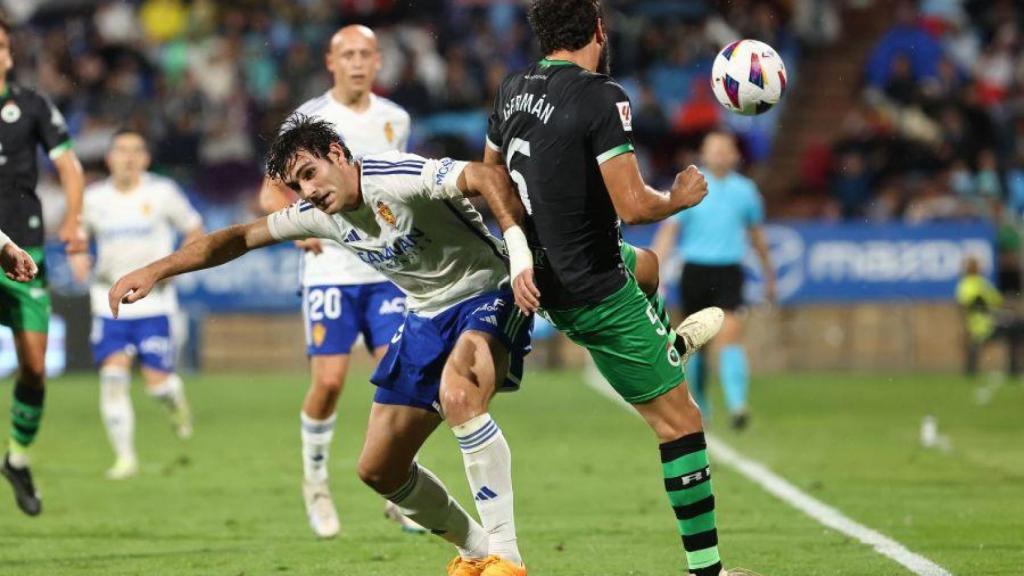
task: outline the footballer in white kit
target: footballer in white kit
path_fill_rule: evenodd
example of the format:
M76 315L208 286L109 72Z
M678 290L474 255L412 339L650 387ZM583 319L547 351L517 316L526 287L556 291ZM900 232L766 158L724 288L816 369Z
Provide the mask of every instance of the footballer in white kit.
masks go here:
M219 265L257 248L285 240L328 237L392 280L407 296L408 314L371 379L377 387L364 445L357 467L360 478L417 523L455 546L458 552L447 573L486 576L527 576L517 545L509 444L487 410L497 389L518 387L524 355L529 351L532 316L520 312L540 304L534 281L532 255L520 226L526 215L506 171L500 167L391 152L354 159L331 124L296 114L271 146L267 171L298 191L304 200L265 218L208 234L167 257L120 278L108 294L112 312L145 297L157 282L178 274ZM480 521L470 517L433 473L414 459L420 447L443 421L457 438ZM506 247L489 233L480 215L464 197L480 194L486 199L504 233Z
M184 235L187 241L202 234L202 218L192 207L176 183L167 178L148 172L149 156L143 136L136 132L124 129L114 136L106 158L111 177L88 186L85 193L82 222L87 232L95 241L97 256L93 265L90 292L93 321L91 340L94 359L100 370L101 414L116 456L115 464L107 473L111 479L124 479L137 473L138 465L133 436L134 415L128 391L133 357L138 357L148 392L170 410L173 427L183 439L191 435L191 418L181 380L175 372L175 349L171 328L172 317L178 312L177 294L172 283L163 283L153 288L150 299L115 319L107 303L107 293L116 279L133 269L173 252L178 233ZM76 278L83 282L89 275L89 256L74 256L71 261Z
M303 470L303 494L310 526L319 537L333 537L340 531L340 525L328 484L328 463L336 420L336 407L346 379L350 352L360 335L371 354L379 361L405 316L405 295L379 272L331 239L313 238L296 243L305 250L301 280L306 341L311 370L311 383L300 411ZM353 25L338 30L332 38L324 60L335 84L326 93L303 104L296 113L330 122L357 157L394 150L405 151L410 133L410 117L401 107L370 92L382 61L374 32L365 26ZM267 177L261 192L261 203L268 214L284 208L294 201L296 195L282 183ZM388 517L398 521L406 531L423 531L420 527L408 522L392 505L385 510Z
M370 352L386 345L404 317L404 295L378 271L329 238L321 238L322 253L307 251L304 256L302 282L308 353L312 356L350 353L352 346L361 333ZM327 121L334 125L354 155L358 157L394 150L405 151L410 131L410 117L402 108L384 98L368 93L369 107L365 112L357 112L335 100L330 91L299 106L295 112Z

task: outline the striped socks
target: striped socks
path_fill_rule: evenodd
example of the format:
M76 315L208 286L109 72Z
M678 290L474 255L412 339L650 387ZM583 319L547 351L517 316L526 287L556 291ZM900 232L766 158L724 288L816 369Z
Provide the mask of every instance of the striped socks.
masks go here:
M703 431L660 445L665 487L677 519L678 528L682 538L690 573L696 576L718 576L722 568L719 553L711 478Z
M14 386L11 410L11 457L10 461L13 467L22 468L28 465L26 452L28 447L34 442L39 429L42 417L45 392L44 388L36 388L25 385L18 381Z
M462 507L450 496L442 482L429 470L414 462L410 471L410 477L403 486L386 498L397 506L404 515L433 533L456 546L461 556L468 559L482 559L488 555L488 535L480 525L468 515Z
M512 464L510 449L499 427L487 413L452 428L462 451L466 472L482 525L489 535L489 553L516 564L522 564L522 559L518 548L513 509Z
M326 482L328 478L328 458L337 416L335 413L325 420L313 419L300 410L303 469L305 480L311 482Z

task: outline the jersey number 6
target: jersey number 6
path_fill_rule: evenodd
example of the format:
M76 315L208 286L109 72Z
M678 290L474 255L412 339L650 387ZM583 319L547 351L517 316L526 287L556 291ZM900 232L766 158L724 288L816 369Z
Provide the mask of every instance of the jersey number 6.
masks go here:
M528 215L532 215L532 209L529 197L527 191L527 185L524 177L520 171L512 169L512 164L516 154L519 153L528 158L531 156L529 141L514 137L507 151L506 158L506 165L509 170L511 178L516 185L522 202Z

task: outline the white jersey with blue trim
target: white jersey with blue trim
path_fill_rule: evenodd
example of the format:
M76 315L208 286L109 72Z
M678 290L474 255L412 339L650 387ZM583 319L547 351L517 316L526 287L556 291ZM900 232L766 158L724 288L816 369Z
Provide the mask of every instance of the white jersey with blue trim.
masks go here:
M298 108L296 112L332 123L355 157L391 151L405 152L410 134L411 121L409 114L399 106L384 98L371 94L368 110L357 112L337 101L329 91L319 97L309 100ZM328 240L323 243L323 252L319 255L308 252L304 255L303 286L364 284L385 281L384 276L332 241Z
M97 255L90 292L92 313L97 316L112 317L109 307L107 294L113 283L122 276L172 253L174 248L177 232L185 234L202 226L202 218L194 209L176 183L168 178L145 172L135 188L128 191L117 190L110 178L93 184L85 189L82 217L82 222L96 243ZM120 317L129 319L173 314L177 309L177 296L172 284L165 282L157 285L147 298L121 308Z
M420 315L431 317L460 302L487 292L510 287L504 244L489 233L481 216L458 189L457 182L467 163L446 158L441 160L425 159L417 155L390 152L363 158L361 162L361 191L363 204L355 210L329 216L304 200L267 217L270 234L279 241L317 237L335 240L362 262L372 266L407 295L407 309Z

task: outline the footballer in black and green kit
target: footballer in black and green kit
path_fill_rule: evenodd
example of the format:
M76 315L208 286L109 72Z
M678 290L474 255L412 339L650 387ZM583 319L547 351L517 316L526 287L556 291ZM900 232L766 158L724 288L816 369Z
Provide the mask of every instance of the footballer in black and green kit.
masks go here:
M687 391L682 361L658 295L646 296L634 275L638 249L621 242L620 221L639 223L659 221L702 200L707 184L694 166L679 174L670 192L660 192L644 185L634 153L631 106L626 92L607 75L609 47L597 0L532 0L529 9L530 23L546 57L527 69L510 74L502 83L488 123L486 161L505 164L527 210L527 236L534 251L534 267L542 312L562 332L589 351L598 369L621 396L637 409L658 435L665 487L676 517L690 573L698 576L727 575L720 562L709 464L700 413Z
M0 228L35 261L39 271L34 279L26 283L18 283L0 275L0 323L13 330L18 352L19 369L13 392L9 445L0 472L12 484L18 506L28 515L37 515L42 509L29 470L28 449L38 433L43 411L46 339L51 308L46 281L46 268L44 260L44 231L41 202L35 191L38 177L37 151L41 148L47 153L56 168L67 197L67 212L59 234L71 251L84 250L84 237L79 237L78 228L84 183L81 167L72 149L70 137L62 115L50 101L35 91L8 81L7 74L13 66L10 43L10 27L0 19Z

